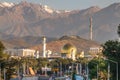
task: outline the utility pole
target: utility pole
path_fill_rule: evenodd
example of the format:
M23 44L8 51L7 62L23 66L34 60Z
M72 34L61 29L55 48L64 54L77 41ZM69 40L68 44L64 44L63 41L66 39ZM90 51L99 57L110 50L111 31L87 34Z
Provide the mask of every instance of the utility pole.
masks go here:
M98 68L99 68L97 63L97 80L98 80L99 76L99 72Z
M45 76L47 76L47 63L45 66Z
M18 63L18 68L17 72L18 76L18 80L20 80L20 74L19 65Z
M81 76L82 73L82 66L80 62L80 71L79 72Z
M118 62L108 59L105 59L112 62L116 64L116 80L118 80ZM110 77L110 63L108 63L108 80L111 80L109 79Z
M61 75L59 76L62 76L62 62L60 62L60 73Z
M118 80L118 61L116 64L116 73L117 75L116 74L117 79L115 80Z
M78 65L78 64L77 62L76 69L76 73L79 74Z
M6 80L6 69L4 67L4 80Z
M87 80L89 80L89 72L88 63L86 64L87 68Z
M110 64L108 62L108 80L110 80Z

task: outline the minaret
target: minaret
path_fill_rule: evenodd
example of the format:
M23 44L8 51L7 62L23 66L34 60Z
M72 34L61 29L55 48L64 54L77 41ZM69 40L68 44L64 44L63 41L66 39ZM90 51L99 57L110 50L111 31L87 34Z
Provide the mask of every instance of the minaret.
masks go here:
M46 55L46 37L44 35L43 40L43 56L45 59Z
M90 22L90 27L89 25L90 29L90 40L93 40L93 32L92 27L93 29L92 21L93 23L92 18L91 16L89 20Z

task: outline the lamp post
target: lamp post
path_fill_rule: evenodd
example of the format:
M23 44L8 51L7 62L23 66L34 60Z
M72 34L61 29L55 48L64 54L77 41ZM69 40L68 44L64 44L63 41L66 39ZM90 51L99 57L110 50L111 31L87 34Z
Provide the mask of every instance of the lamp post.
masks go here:
M99 72L99 67L97 63L93 63L97 65L97 80L98 80L99 76L98 77L99 73L98 70Z
M116 80L118 80L118 62L108 59L105 59L112 62L116 64ZM108 66L108 72L109 70L108 74L108 78L109 76L110 68L110 63ZM109 80L110 79L108 79L108 80Z
M61 75L59 76L62 76L62 62L60 62L60 73Z
M76 64L76 73L79 74L80 73L79 70L79 63L72 63L72 72L75 72L73 71L74 69L74 64ZM80 65L80 67L81 67L81 66ZM80 70L81 70L81 69L80 68Z
M79 64L77 62L76 69L76 73L79 74L79 68L78 70Z
M82 74L82 66L80 62L80 69L79 73Z
M20 80L20 62L21 58L19 56L18 59L18 68L17 72L18 76L18 80Z
M87 80L89 80L89 72L88 63L86 64L87 66Z
M6 69L4 67L4 80L6 80Z
M45 66L45 76L47 76L47 63Z
M118 62L108 59L105 58L105 60L107 60L116 64L116 80L118 80ZM108 80L110 80L110 63L108 63Z
M106 80L110 80L110 64L108 62L108 79Z

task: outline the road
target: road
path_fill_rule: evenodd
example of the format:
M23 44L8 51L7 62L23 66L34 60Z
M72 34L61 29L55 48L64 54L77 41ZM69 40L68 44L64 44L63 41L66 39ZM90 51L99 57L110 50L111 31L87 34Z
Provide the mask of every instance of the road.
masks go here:
M12 79L9 80L49 80L49 77L47 76L30 76L32 77L28 76L30 77L26 76L28 77L24 77L21 79L16 78Z

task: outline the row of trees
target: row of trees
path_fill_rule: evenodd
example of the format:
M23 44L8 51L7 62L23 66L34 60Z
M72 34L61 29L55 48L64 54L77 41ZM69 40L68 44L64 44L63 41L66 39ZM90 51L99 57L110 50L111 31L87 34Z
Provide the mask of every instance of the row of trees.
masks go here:
M42 58L26 57L11 57L3 52L4 48L5 49L2 43L0 41L0 70L1 68L0 73L1 73L0 78L1 78L3 79L5 75L6 80L10 80L10 78L15 76L18 75L25 73L23 74L29 74L29 67L33 67L32 68L35 72L36 74L38 71L42 72L42 67L46 67L44 66L48 65L46 66L52 68L52 70L56 68L58 68L58 71L60 71L60 63L62 63L62 64L61 66L63 71L64 71L69 68L67 67L74 61L71 59L64 59L60 58L49 61L47 58Z
M90 61L86 60L88 59L83 58L79 58L75 61L74 61L71 59L65 59L59 58L51 61L47 61L49 60L45 58L38 58L38 59L31 57L12 58L8 55L3 52L4 48L5 49L4 45L0 42L0 69L1 73L0 78L3 78L4 71L5 69L6 79L7 80L9 80L12 75L15 74L19 74L16 72L20 71L19 72L29 73L28 71L23 69L23 68L25 65L27 70L28 68L28 66L34 68L32 69L36 72L40 70L41 70L42 67L45 67L46 64L47 66L53 68L51 69L58 68L61 66L63 71L68 70L70 65L73 63L81 63L83 65L87 63L89 63L88 68L89 66L90 73L89 77L92 78L97 77L97 74L95 72L97 71L97 67L94 65L92 64L96 63L95 64L97 63L99 68L99 72L98 75L99 79L104 78L102 79L106 80L108 75L107 74L107 67L108 63L112 64L110 70L111 70L110 74L111 80L116 80L116 66L115 68L114 63L107 62L99 56L99 58L95 58ZM120 42L116 40L110 40L106 42L104 42L106 43L102 45L103 47L103 57L107 57L105 58L118 62L118 66L120 66ZM118 34L120 38L120 24L118 27ZM120 74L120 70L119 69L118 74ZM62 66L61 64L62 62Z
M90 61L89 61L85 58L79 58L75 61L74 61L71 59L64 59L60 58L52 60L53 61L48 61L48 59L44 58L39 58L37 59L32 57L28 57L14 58L10 58L10 56L4 53L3 52L4 47L3 46L1 42L1 46L2 46L0 50L1 50L0 53L0 64L2 76L3 79L4 70L4 68L6 72L6 76L7 80L9 80L12 75L16 75L18 71L19 68L19 72L23 72L27 74L30 72L26 70L24 71L23 66L26 65L28 70L28 66L33 68L33 69L37 74L37 71L41 71L41 68L46 66L47 64L47 66L52 68L53 69L58 68L59 72L60 71L60 67L62 67L62 71L65 71L69 69L69 66L71 66L73 62L74 63L80 63L84 66L87 63L89 63L89 71L90 69L89 74L90 72L89 76L92 80L92 78L96 78L97 76L97 69L96 64L93 63L97 63L99 67L99 79L104 78L102 79L107 79L107 72L108 74L107 69L108 62L107 62L104 60L100 58L95 58ZM107 41L103 46L103 56L107 58L118 62L119 64L120 62L120 52L119 54L120 46L120 42L116 41ZM112 80L116 80L116 68L114 64L115 63L109 63L112 64L111 67L111 78ZM61 62L62 64L62 65L60 64Z
M75 61L74 61L71 59L64 59L60 58L49 61L48 59L44 58L39 58L37 59L32 57L28 57L14 58L10 58L10 56L4 53L3 52L4 46L3 48L2 42L0 45L2 46L0 50L0 64L2 76L3 79L4 70L4 68L6 72L6 76L7 80L9 80L12 75L16 75L18 71L19 68L19 72L24 72L23 67L25 65L33 68L33 69L37 74L37 71L41 71L41 68L46 66L47 64L47 66L52 68L53 69L58 68L59 72L60 71L60 67L62 67L62 71L64 71L68 70L72 63L80 63L84 66L85 64L89 62L89 71L90 69L89 74L90 72L89 76L92 80L92 78L96 78L97 76L96 71L97 73L97 68L95 63L97 63L99 67L99 79L103 78L106 79L107 79L107 68L108 62L107 62L104 60L100 58L95 58L90 61L89 61L85 58L79 58ZM120 63L120 42L116 41L107 41L103 46L103 56L107 58L115 61L119 63ZM114 64L115 63L109 63L112 64L111 67L111 78L112 80L116 80L116 68ZM30 72L26 70L25 73L27 74ZM62 65L60 64L61 62L62 64ZM26 69L28 69L27 67Z

